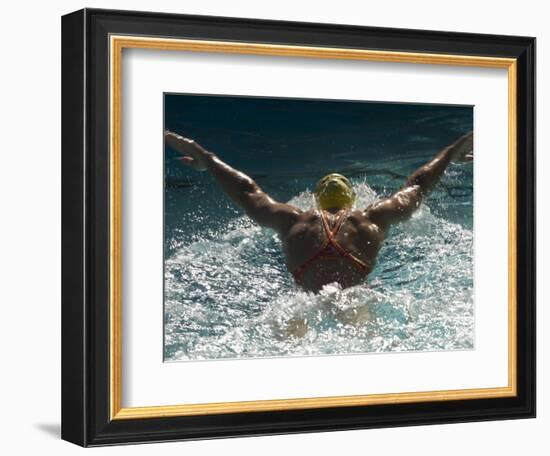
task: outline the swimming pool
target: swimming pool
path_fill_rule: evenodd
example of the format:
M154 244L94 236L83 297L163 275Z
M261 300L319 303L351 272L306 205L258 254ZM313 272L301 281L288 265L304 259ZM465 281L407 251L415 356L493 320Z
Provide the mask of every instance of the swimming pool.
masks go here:
M165 361L410 351L461 350L474 348L473 248L473 165L451 165L437 188L408 222L393 228L379 255L377 265L365 284L343 290L330 284L317 294L305 292L296 285L286 268L277 235L257 226L226 198L208 175L183 169L168 150L166 154L164 351ZM361 207L400 188L408 174L472 126L472 108L419 105L373 105L354 109L350 128L350 113L337 117L345 105L309 108L335 129L330 135L321 125L317 131L307 130L291 108L283 112L293 132L278 133L279 142L254 123L231 125L231 109L226 112L227 129L213 124L207 113L218 98L175 96L171 106L167 99L166 126L193 137L202 144L217 137L220 144L207 146L230 164L250 174L270 195L304 209L313 207L311 191L317 179L330 171L342 172L352 180L357 193L356 207ZM288 326L306 319L309 327L304 337L288 336ZM239 112L260 117L258 107L241 103ZM193 122L177 113L188 112L192 103ZM225 99L215 107L223 118ZM273 106L260 105L273 117ZM368 118L367 126L358 121ZM303 116L305 108L296 109Z

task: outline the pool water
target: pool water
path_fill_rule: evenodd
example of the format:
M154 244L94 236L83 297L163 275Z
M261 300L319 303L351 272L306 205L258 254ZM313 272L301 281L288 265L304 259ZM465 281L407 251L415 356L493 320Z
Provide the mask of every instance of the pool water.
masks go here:
M364 284L343 290L336 284L327 285L317 295L300 289L286 269L278 237L273 231L256 226L226 197L207 174L188 170L176 163L173 151L166 150L164 351L165 361L288 356L313 356L358 353L473 349L474 341L473 249L473 164L451 164L440 184L409 221L394 227L379 254L377 266ZM200 144L217 137L221 144L205 145L230 164L250 174L263 189L278 199L306 209L314 205L311 191L318 177L333 171L343 172L354 184L357 194L356 207L362 207L397 190L411 172L472 127L472 108L422 105L404 108L377 104L365 108L370 116L367 131L357 122L355 128L339 129L332 135L338 147L314 135L309 147L304 147L304 135L288 132L279 143L261 146L254 134L259 127L247 124L223 130L215 125L208 131L205 126L213 123L204 112L218 99L214 97L184 97L173 95L172 105L166 98L166 123L169 128L194 137ZM388 127L389 118L391 122L389 141L377 141L377 146L349 146L358 134L375 136ZM182 103L192 104L195 124L179 116ZM302 337L296 336L293 327L304 327L305 321L308 329ZM366 113L357 108L356 117L363 120ZM216 108L223 114L225 99ZM265 130L258 133L268 139L272 137ZM331 105L331 114L339 111Z

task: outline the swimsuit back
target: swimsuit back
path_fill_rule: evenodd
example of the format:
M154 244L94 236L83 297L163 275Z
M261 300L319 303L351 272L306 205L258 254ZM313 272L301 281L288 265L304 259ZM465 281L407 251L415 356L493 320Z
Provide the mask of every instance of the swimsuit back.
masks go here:
M344 221L350 211L346 209L338 218L333 229L331 229L324 213L321 209L320 214L325 237L324 242L317 252L293 271L294 276L298 282L301 282L307 269L315 262L319 260L332 259L338 259L345 258L349 260L354 267L366 275L370 272L367 264L351 253L339 244L335 239Z

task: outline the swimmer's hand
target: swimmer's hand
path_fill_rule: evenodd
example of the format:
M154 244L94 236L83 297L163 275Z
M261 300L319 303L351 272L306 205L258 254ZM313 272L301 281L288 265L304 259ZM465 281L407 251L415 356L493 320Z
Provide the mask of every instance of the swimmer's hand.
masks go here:
M452 161L455 163L463 163L472 161L474 159L473 148L473 132L469 132L460 138L452 145L450 147L453 151L453 157Z
M179 135L166 129L164 136L166 143L182 155L182 157L178 157L178 160L194 169L198 171L204 171L208 168L208 164L212 158L213 154L204 149L204 148L193 140Z

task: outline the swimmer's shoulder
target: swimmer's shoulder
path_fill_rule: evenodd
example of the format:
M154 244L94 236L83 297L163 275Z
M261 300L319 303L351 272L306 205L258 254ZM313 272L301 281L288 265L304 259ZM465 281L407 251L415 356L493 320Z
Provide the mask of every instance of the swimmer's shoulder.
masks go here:
M354 209L350 211L348 215L347 220L352 223L359 224L365 223L368 219L367 214L366 216L366 211L362 209Z
M314 225L318 226L320 217L318 211L312 209L308 209L310 210L305 210L300 212L296 218L292 228L295 230L299 228L305 229Z
M286 233L282 236L283 241L291 239L299 240L303 242L304 237L308 237L312 233L317 233L321 226L318 213L314 210L304 210L299 213L294 222Z
M314 220L317 220L319 217L319 213L317 210L313 209L309 209L307 210L301 211L299 216L300 220L300 222L306 222Z
M367 211L359 209L351 211L348 217L347 224L353 226L360 231L367 232L373 235L382 235L383 237L383 232L378 225L377 225L367 216Z

